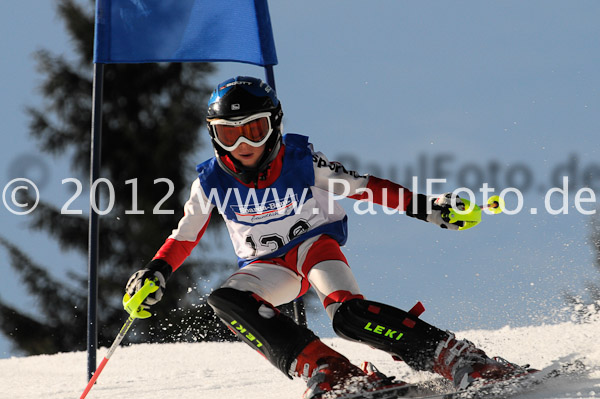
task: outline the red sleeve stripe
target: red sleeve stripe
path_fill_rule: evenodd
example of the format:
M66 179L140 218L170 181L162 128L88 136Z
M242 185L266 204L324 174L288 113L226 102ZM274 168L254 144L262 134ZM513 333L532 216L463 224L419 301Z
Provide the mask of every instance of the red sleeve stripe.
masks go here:
M404 211L411 202L413 193L408 189L398 184L385 179L381 179L374 176L370 176L367 185L366 190L360 194L356 194L349 197L350 198L358 200L370 200L374 203L385 206L392 209L398 209Z
M210 221L210 216L198 234L195 241L180 241L172 238L168 238L155 255L153 259L161 259L167 262L172 267L174 271L181 266L181 265L190 254L193 249L198 243L203 235Z

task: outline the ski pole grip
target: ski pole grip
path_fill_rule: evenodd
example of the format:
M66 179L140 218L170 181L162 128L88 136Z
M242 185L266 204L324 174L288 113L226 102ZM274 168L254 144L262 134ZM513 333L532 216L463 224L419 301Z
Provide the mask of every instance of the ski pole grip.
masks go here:
M466 210L456 210L450 207L449 222L454 223L458 221L464 222L463 226L458 229L463 230L473 227L478 224L481 220L481 209L478 205L474 204L467 200L461 198L461 200L464 204Z
M142 319L150 317L151 313L144 309L141 305L148 295L158 290L159 286L153 281L149 279L146 279L144 284L141 289L137 292L131 297L126 293L123 298L123 305L125 310L134 318L142 318Z

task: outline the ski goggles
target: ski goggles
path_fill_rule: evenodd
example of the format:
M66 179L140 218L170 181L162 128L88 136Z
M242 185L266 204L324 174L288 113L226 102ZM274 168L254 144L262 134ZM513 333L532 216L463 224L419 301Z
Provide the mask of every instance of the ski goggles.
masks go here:
M273 130L271 125L270 112L262 112L247 117L243 119L237 120L216 119L209 121L213 133L213 137L217 143L227 151L234 151L241 143L245 143L254 147L259 147L266 143Z

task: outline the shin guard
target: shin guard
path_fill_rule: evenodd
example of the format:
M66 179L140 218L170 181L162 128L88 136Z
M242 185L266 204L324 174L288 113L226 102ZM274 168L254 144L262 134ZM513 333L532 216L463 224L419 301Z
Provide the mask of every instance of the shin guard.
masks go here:
M291 379L290 370L292 363L309 343L317 339L316 335L305 327L297 325L292 319L279 312L278 310L258 296L250 292L241 291L231 288L219 288L209 296L208 302L222 322L243 341L255 349Z
M433 367L434 355L438 343L448 337L448 333L437 328L425 322L418 318L424 309L417 307L413 308L409 313L388 305L362 299L353 299L343 303L336 312L333 319L333 328L338 335L346 339L365 343L373 347L387 352L405 361L412 369L431 371Z

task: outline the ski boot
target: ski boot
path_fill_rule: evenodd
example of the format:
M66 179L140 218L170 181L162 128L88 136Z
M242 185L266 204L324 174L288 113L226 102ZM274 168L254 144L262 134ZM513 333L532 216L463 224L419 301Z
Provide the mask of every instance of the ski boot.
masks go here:
M524 366L520 366L498 357L491 358L486 355L484 351L478 348L472 343L466 340L456 340L454 334L450 333L449 337L439 343L435 353L435 357L433 369L435 372L452 381L457 390L464 389L473 386L482 386L487 384L506 380L537 371L538 370L528 369L528 365Z
M394 377L387 377L368 362L363 362L362 369L352 364L347 358L325 345L319 340L315 340L305 348L292 365L292 375L303 377L307 382L307 388L302 399L331 399L351 394L376 391L381 389L401 386L406 384L400 381L394 381Z

